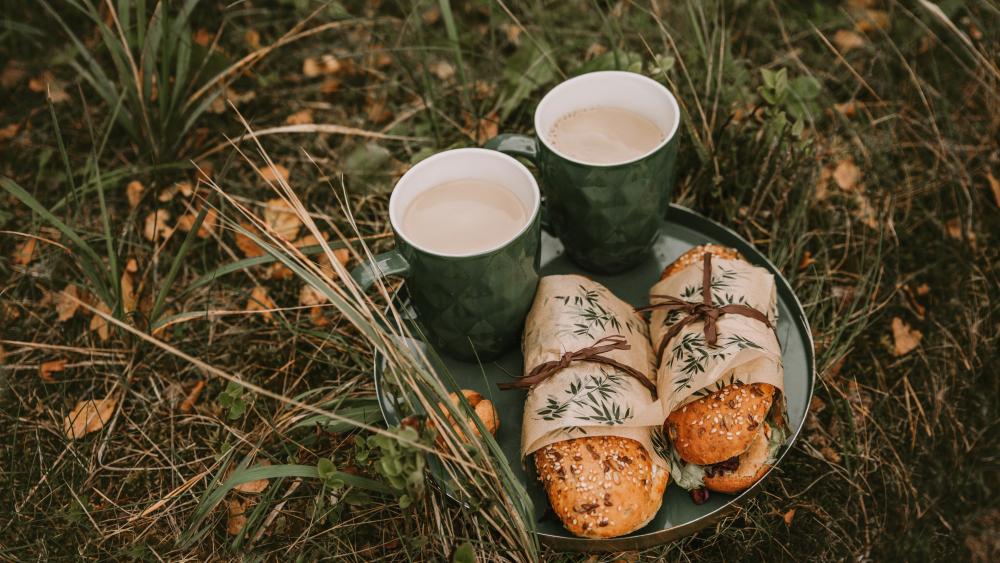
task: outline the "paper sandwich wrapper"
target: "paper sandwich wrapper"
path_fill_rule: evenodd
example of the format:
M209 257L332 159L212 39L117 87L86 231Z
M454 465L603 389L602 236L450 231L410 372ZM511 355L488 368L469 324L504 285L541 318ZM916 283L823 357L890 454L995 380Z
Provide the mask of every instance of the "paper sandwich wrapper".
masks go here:
M614 350L604 355L647 375L656 385L659 394L655 399L649 390L631 376L611 366L587 362L575 362L530 389L526 398L522 425L521 450L522 458L552 443L587 436L619 436L640 441L658 464L669 470L669 453L661 431L663 421L673 409L733 382L767 382L782 390L783 380L780 348L773 330L758 321L730 313L718 318L718 344L712 349L704 341L702 321L688 324L668 343L660 366L656 365L655 348L671 325L684 315L653 310L649 324L640 314L597 282L578 275L543 276L526 321L522 344L525 374L542 362L559 360L564 353L580 350L607 336L622 335L631 346L631 350ZM768 271L745 262L712 258L713 303L744 303L765 313L774 325L777 319L775 281ZM694 264L653 285L650 295L673 295L689 301L701 301L702 263Z

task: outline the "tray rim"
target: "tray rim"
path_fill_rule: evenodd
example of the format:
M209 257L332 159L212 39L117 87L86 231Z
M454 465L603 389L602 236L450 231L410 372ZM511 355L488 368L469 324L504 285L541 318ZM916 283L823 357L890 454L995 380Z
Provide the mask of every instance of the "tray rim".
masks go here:
M542 543L551 548L562 551L593 552L603 552L637 550L667 543L693 534L716 522L725 516L741 508L742 504L756 494L761 486L781 463L795 444L808 417L807 411L786 442L773 465L754 485L729 500L722 506L693 520L674 526L641 534L633 534L612 538L586 538L555 535L535 530L535 534ZM807 372L808 383L805 404L810 404L814 395L816 374L815 343L809 322L801 302L788 281L777 267L755 246L734 230L685 206L671 203L663 220L665 228L669 228L671 216L681 215L689 221L701 223L722 233L723 237L708 234L714 239L730 237L752 250L751 263L765 267L775 276L779 293L789 297L790 315L806 342ZM387 424L399 424L400 418L394 408L386 399L387 395L383 388L383 371L380 364L381 354L376 350L373 356L373 373L376 397L382 415ZM394 301L401 297L398 292L392 296ZM701 233L705 229L691 227ZM432 484L438 485L436 475ZM459 501L446 492L452 500Z

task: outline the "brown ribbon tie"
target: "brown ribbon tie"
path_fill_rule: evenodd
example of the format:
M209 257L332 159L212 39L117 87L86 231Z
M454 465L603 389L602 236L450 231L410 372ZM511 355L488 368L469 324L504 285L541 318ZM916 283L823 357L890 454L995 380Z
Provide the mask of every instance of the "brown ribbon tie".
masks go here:
M500 389L505 390L530 387L543 381L569 366L573 361L597 363L611 366L636 379L646 387L655 399L657 394L655 385L642 373L629 366L602 355L613 350L628 350L632 348L623 335L610 335L596 341L592 345L573 352L566 352L557 360L544 362L535 367L526 375L513 382L499 384Z
M673 296L663 295L651 295L651 298L662 299L662 302L641 307L636 309L638 311L663 310L668 312L679 311L687 315L673 324L661 340L657 348L657 364L661 362L667 343L678 334L686 325L699 321L704 321L704 332L706 343L712 347L716 347L718 336L717 319L724 314L737 314L760 321L773 330L773 326L765 314L747 305L739 304L730 304L719 306L713 305L711 290L711 262L712 254L706 252L704 256L702 298L702 302L689 302Z

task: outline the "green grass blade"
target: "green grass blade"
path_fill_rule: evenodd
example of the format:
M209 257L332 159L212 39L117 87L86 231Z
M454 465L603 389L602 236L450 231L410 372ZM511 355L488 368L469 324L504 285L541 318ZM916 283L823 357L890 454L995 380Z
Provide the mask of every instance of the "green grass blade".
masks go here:
M227 264L201 276L185 288L184 292L188 292L211 283L225 275L259 265L272 263L277 260L274 256L267 254L259 257L248 258ZM298 249L305 255L320 254L323 250L321 245L312 245ZM340 240L328 243L331 249L336 249L346 247Z
M155 324L162 310L166 297L174 283L179 272L184 259L197 239L197 234L210 208L204 204L199 211L191 228L188 232L180 248L173 258L169 271L161 284L152 309L150 317L151 323Z

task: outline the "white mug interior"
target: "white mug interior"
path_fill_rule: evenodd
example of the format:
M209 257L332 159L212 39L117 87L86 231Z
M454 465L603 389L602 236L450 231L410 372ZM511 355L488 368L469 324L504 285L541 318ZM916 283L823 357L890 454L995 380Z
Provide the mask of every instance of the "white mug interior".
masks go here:
M450 257L471 257L490 253L503 247L520 236L532 224L539 212L541 197L537 182L527 168L515 159L497 151L477 148L464 148L445 151L426 158L409 169L397 182L390 197L389 206L389 215L394 231L410 245L426 253ZM516 234L490 248L470 253L448 253L427 248L413 242L402 227L402 219L405 211L418 195L433 187L450 182L469 179L489 181L505 187L519 199L525 210L527 219Z
M581 75L562 82L545 95L535 110L534 121L536 134L549 150L567 160L591 166L615 166L640 160L660 149L672 139L676 133L680 122L680 112L678 104L672 93L660 83L640 74L623 71L600 71ZM573 158L558 150L548 141L548 136L557 120L571 112L601 106L615 107L632 111L650 120L664 132L663 142L640 156L626 161L611 163L592 163Z

